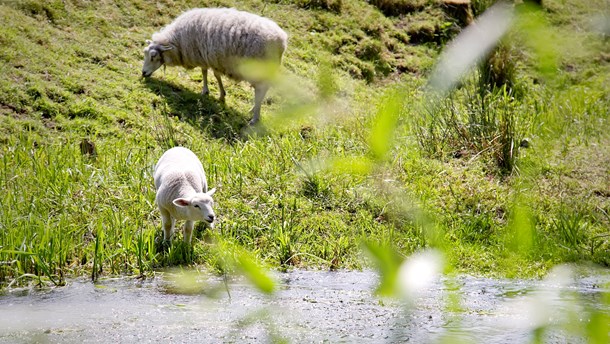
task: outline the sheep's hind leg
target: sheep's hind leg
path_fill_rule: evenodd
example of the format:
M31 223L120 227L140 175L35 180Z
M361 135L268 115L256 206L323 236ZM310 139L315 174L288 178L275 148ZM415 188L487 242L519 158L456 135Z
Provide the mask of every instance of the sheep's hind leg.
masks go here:
M204 95L204 96L209 94L208 79L208 72L207 68L203 68L202 66L202 72L203 84L202 95Z
M260 117L261 104L269 88L269 86L265 84L259 84L254 86L255 90L255 102L253 107L250 112L253 114L253 117L248 124L253 125L259 121Z
M215 76L218 83L219 90L220 92L219 101L224 102L225 102L225 97L226 93L222 83L221 76L222 75L218 72L214 70L214 76Z
M188 244L189 243L191 242L192 234L194 226L194 221L189 221L187 220L184 224L184 233L183 238L184 242Z
M166 241L170 241L171 239L175 223L175 219L174 219L170 216L169 212L165 210L160 208L161 217L162 221L163 233L163 240Z

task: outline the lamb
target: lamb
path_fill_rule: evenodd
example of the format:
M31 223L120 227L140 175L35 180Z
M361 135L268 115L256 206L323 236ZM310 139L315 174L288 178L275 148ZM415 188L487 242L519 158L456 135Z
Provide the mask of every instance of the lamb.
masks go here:
M203 86L202 95L207 95L209 91L207 78L208 68L212 70L217 81L220 93L219 100L224 103L225 93L221 78L221 74L238 81L246 80L254 87L255 94L250 125L257 123L260 117L261 104L270 86L269 75L262 76L258 73L249 72L244 75L242 67L244 61L261 61L275 69L279 68L283 54L287 46L287 34L272 20L250 13L230 8L196 8L183 13L170 24L152 35L152 41L146 40L148 45L144 50L144 62L142 70L142 77L150 77L161 65L174 66L181 66L190 69L201 66L203 77Z
M214 202L211 196L216 192L215 187L209 191L203 166L197 157L191 150L181 147L175 147L166 151L159 160L154 169L154 183L157 191L156 196L156 202L161 214L163 230L163 241L170 241L174 230L175 220L186 220L184 227L184 242L190 244L194 225L194 221L204 221L213 229L215 214L213 208Z

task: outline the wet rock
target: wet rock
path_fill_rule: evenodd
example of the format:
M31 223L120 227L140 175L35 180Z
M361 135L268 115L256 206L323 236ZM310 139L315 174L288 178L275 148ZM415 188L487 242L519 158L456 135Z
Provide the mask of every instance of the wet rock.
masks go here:
M525 148L529 148L530 146L530 141L526 138L525 138L520 141L520 147Z
M84 156L91 158L96 158L97 154L96 147L94 143L94 142L89 139L84 139L80 142L80 146L81 154Z

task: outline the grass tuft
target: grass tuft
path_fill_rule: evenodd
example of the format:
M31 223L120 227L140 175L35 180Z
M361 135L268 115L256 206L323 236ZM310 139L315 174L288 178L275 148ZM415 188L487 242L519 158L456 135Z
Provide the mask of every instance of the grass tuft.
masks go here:
M202 4L186 0L148 2L34 1L0 1L0 148L0 286L63 284L73 276L148 275L154 270L177 265L200 265L220 274L240 271L270 293L274 284L263 274L263 267L341 269L364 268L372 262L362 259L362 242L377 260L396 265L413 252L426 247L439 247L457 270L483 274L537 276L557 262L588 260L607 265L609 241L608 172L608 81L607 44L597 34L584 30L592 12L604 2L546 1L521 28L535 30L536 35L509 34L478 73L465 78L446 100L430 99L422 86L443 45L459 32L461 24L434 1L391 1L415 6L399 15L385 15L377 1L210 1L206 5L233 6L272 18L290 34L278 85L270 90L259 128L246 128L254 92L247 83L226 82L227 102L218 102L218 85L211 79L209 97L201 97L201 71L176 68L161 69L150 79L140 79L144 40L185 10ZM188 147L200 157L215 193L218 228L198 235L191 246L182 244L180 235L167 247L158 244L162 235L151 169L165 149L179 145ZM533 45L539 36L551 42L560 34L566 48L555 51L552 44ZM514 235L524 235L528 250L518 251ZM490 2L472 1L474 15L480 14ZM388 247L393 253L387 256L379 247Z

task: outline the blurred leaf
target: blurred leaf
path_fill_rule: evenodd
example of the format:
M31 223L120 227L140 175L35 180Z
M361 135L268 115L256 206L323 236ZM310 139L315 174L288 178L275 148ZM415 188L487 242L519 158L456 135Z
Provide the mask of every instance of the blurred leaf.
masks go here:
M334 97L339 89L333 70L332 65L327 61L323 61L320 66L318 70L317 81L317 86L320 98L324 100Z
M277 63L271 61L251 60L243 60L240 64L238 69L240 74L247 80L273 80L278 78L279 67Z
M445 252L449 249L448 244L450 244L444 239L445 232L442 226L437 222L428 214L422 212L421 214L418 214L418 220L421 224L427 241L430 246L438 249Z
M509 235L512 236L508 238L509 247L515 252L522 255L528 254L532 249L534 245L535 235L535 227L531 210L520 202L516 202L510 222L508 226L509 230Z
M610 316L599 309L592 309L592 313L586 328L586 332L590 344L601 344L610 343ZM606 307L610 306L610 287L610 283L606 283L605 288L606 291L602 293L601 301Z
M333 171L339 173L347 173L359 175L367 175L373 170L374 164L371 160L366 157L344 157L342 158L336 158L328 161L328 167Z
M266 122L266 125L272 128L279 129L284 127L293 122L301 120L315 114L319 108L316 104L304 100L298 103L288 104L284 106L276 112L275 112L269 116L273 119Z
M174 273L167 276L172 283L168 288L167 291L171 293L179 294L184 295L192 295L203 294L205 290L206 285L198 279L199 275L196 271L190 270L179 270Z
M266 270L258 265L253 257L251 257L246 251L241 251L236 254L236 262L237 266L244 274L247 279L259 290L267 294L272 294L275 288L275 284L272 278L268 275Z
M610 343L610 317L600 311L595 310L591 316L587 325L587 334L589 338L589 343L596 344L603 344Z
M473 67L497 45L502 37L506 34L510 27L513 19L513 12L512 5L505 2L500 1L485 11L482 15L477 18L475 22L467 27L449 44L442 54L429 80L429 86L434 90L440 94L444 94L451 90L455 86L465 73Z
M219 233L215 233L213 238L217 241L211 248L216 252L215 254L220 258L219 262L222 269L227 272L238 270L260 291L267 294L273 294L275 287L275 282L269 275L267 271L262 265L257 262L257 258L250 252L237 243L233 242L222 237Z
M532 4L525 4L518 7L518 19L516 23L517 30L524 33L524 38L526 43L534 52L537 58L536 60L539 72L545 77L550 78L556 73L558 66L557 56L559 56L558 48L562 42L556 37L555 32L550 26L544 16L544 14L540 7Z
M394 90L389 94L388 94L380 105L376 116L374 122L369 139L370 150L374 159L378 161L383 160L392 146L392 142L394 137L394 132L396 128L398 119L402 105L402 99L405 97L398 92L400 91Z
M397 290L396 290L398 279L398 274L400 266L404 259L392 248L388 246L381 246L375 243L368 241L364 241L363 244L366 251L374 261L380 274L380 284L375 292L382 296L394 296Z

